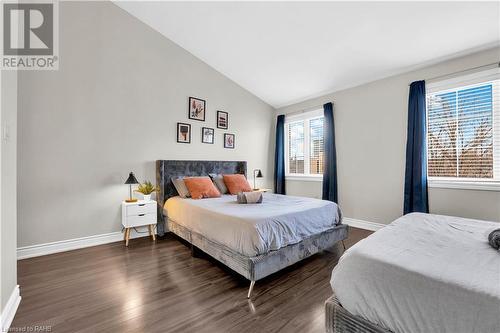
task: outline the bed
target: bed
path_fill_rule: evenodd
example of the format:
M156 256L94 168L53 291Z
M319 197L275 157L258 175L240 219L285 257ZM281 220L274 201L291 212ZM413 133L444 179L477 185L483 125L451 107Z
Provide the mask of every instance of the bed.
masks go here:
M333 271L331 281L334 294L326 303L326 327L328 332L393 332L492 333L500 331L500 252L492 248L487 241L488 233L498 227L498 223L438 215L414 213L402 217L358 243L346 251Z
M158 235L163 236L168 230L190 243L193 248L197 248L211 256L249 280L250 284L247 297L250 298L255 282L282 269L323 250L331 248L348 236L348 226L342 224L340 211L335 203L315 199L268 194L264 194L264 203L256 205L238 205L234 196L227 195L217 198L196 200L179 198L171 179L180 176L205 176L210 173L225 174L246 174L246 161L193 161L159 160L156 162L157 182L159 186L158 201L158 210L161 220L158 224Z

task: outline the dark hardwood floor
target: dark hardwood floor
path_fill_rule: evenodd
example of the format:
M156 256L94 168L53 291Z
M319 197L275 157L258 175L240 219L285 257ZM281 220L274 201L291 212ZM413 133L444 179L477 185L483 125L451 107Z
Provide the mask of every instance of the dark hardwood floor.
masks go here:
M340 244L335 252L323 252L262 280L257 281L251 301L246 298L249 282L207 256L191 257L190 248L172 235L154 243L148 238L131 240L128 249L120 242L18 261L18 279L21 289L22 300L11 328L42 326L49 327L51 332L270 332L324 332L324 302L331 294L329 283L331 272L342 252ZM352 228L346 245L350 246L369 235L370 231Z

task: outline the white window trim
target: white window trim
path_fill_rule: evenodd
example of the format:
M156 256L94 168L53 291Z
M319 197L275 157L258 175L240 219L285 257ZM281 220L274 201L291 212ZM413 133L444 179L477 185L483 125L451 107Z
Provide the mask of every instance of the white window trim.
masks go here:
M500 75L500 68L497 67L492 69L481 71L448 79L427 83L426 84L426 94L433 93L448 90L453 90L460 86L465 85L471 85L480 83L499 79Z
M323 175L319 175L315 174L316 175L298 174L286 174L285 177L286 180L299 181L305 181L318 182L322 182L323 180Z
M310 111L297 114L289 116L286 116L285 121L285 180L298 181L302 181L323 182L323 174L292 174L288 173L289 168L288 164L289 160L288 137L288 125L295 122L302 121L306 121L304 125L304 138L309 138L310 132L310 127L309 122L314 119L321 118L324 116L322 108L317 110ZM310 170L310 146L309 139L307 139L309 144L304 144L304 170Z
M476 84L500 79L500 68L494 68L489 70L477 72L470 74L445 80L430 83L426 85L426 94L451 90L455 90L457 86ZM466 179L439 177L428 177L428 188L435 188L453 189L468 190L500 191L500 181L496 180L476 179ZM496 136L500 132L500 128L497 128L498 123L493 117L494 135ZM499 150L494 150L494 163L498 163L500 158L498 158ZM499 178L498 173L499 168L494 164L495 179ZM492 113L495 118L495 112ZM426 123L428 123L428 119L426 119Z
M429 177L428 182L428 187L431 188L457 189L468 190L475 190L496 191L500 191L500 181L488 181L466 180L461 180L441 178L435 178Z
M293 122L300 121L311 118L319 118L324 116L324 112L323 109L319 109L311 111L310 111L289 115L285 115L285 124Z

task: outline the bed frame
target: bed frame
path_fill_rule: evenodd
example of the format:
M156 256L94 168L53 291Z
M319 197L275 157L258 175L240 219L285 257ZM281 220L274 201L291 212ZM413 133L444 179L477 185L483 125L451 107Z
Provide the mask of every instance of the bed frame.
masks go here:
M325 325L327 333L393 333L393 332L379 326L351 313L344 309L334 294L325 303Z
M256 281L287 267L323 250L334 247L337 243L347 238L349 229L347 225L340 224L333 228L305 239L296 244L289 245L278 250L272 251L264 255L249 257L241 254L221 244L208 239L201 235L170 220L165 216L163 206L168 198L178 195L170 179L181 176L206 176L210 173L227 174L233 174L237 173L246 175L247 164L243 161L190 161L168 160L157 160L156 165L157 184L160 190L157 198L159 219L157 228L159 236L163 236L166 232L170 231L190 243L192 247L196 247L251 281L247 297L250 298Z

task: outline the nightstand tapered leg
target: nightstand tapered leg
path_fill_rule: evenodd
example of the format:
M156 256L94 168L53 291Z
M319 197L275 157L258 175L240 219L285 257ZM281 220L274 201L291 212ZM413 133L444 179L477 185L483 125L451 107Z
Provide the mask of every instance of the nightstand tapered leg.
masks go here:
M126 231L125 241L125 245L128 247L129 240L130 234L130 228L127 228Z
M154 242L156 239L154 229L154 225L150 225L148 226L149 228L149 232Z

